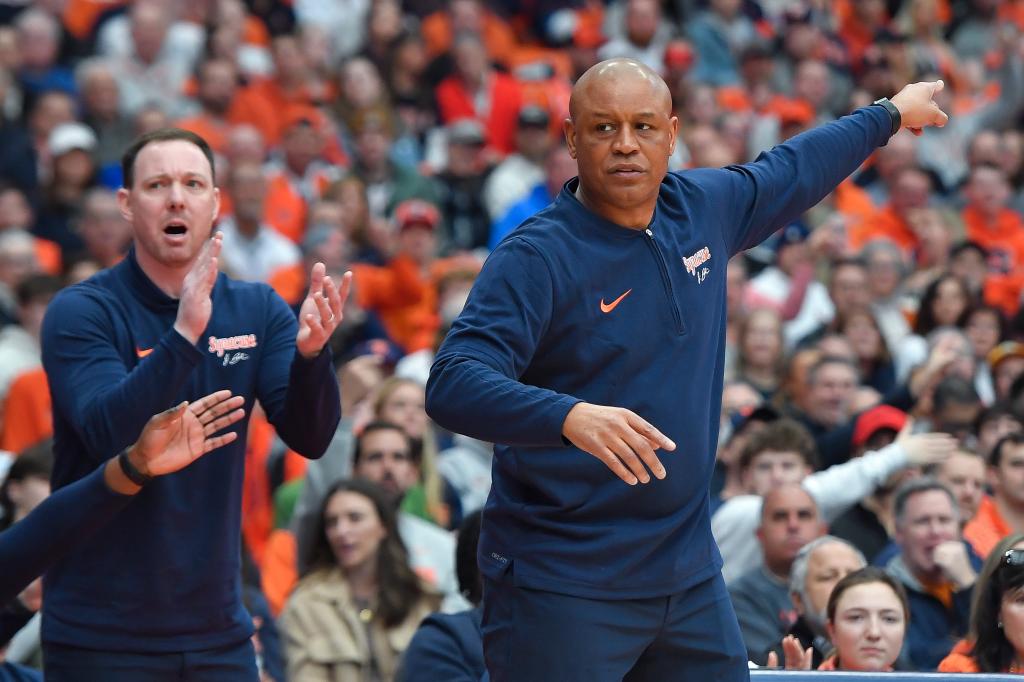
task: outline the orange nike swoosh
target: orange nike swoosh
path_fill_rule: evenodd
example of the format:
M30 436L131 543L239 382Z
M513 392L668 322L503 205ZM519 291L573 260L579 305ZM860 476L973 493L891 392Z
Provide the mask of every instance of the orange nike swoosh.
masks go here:
M147 356L153 352L153 348L145 349L139 349L137 346L136 351L137 357L141 359Z
M613 301L610 303L605 303L604 298L601 299L600 306L601 311L606 314L609 313L616 308L619 304L633 289L629 289Z

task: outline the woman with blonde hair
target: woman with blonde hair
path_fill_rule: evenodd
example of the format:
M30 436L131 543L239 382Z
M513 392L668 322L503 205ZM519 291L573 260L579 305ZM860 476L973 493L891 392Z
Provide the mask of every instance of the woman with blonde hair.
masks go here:
M400 509L448 529L458 528L462 518L462 512L458 497L440 474L437 466L438 450L437 441L430 421L425 411L425 387L415 380L392 376L379 385L373 407L375 419L391 422L400 426L414 443L414 447L419 450L420 482L406 493Z

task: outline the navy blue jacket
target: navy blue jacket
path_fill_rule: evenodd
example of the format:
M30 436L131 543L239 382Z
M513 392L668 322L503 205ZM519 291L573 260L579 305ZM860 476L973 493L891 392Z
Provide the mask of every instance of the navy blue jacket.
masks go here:
M308 361L295 352L296 316L267 285L237 282L219 274L212 295L212 317L198 345L191 344L173 329L178 303L155 286L139 267L133 251L118 265L60 293L49 305L42 329L43 362L52 395L55 442L54 487L59 488L81 478L136 440L149 417L186 399L192 400L223 388L245 397L246 419L233 426L240 438L179 472L157 478L138 494L130 507L97 532L88 545L69 554L46 573L42 637L47 642L101 650L163 652L209 649L240 642L252 635L252 623L242 604L240 584L240 517L246 429L256 399L287 444L306 457L321 457L340 420L339 393L328 350Z
M866 107L840 120L795 137L746 165L668 173L663 182L649 230L625 229L591 212L572 195L578 180L570 180L551 206L529 219L498 246L486 262L464 309L438 353L427 386L427 411L443 428L494 443L493 484L484 512L479 555L482 573L497 580L510 573L521 586L593 598L645 598L676 593L719 572L721 560L710 530L708 493L717 442L724 356L726 264L731 256L756 244L818 202L889 138L890 120L882 107ZM647 420L678 444L675 453L660 453L668 478L633 487L621 482L601 461L562 441L562 426L567 413L579 401L629 408Z
M403 655L401 669L397 678L399 682L480 682L486 671L483 655L483 642L481 629L482 609L479 607L453 614L435 613L426 618L419 627Z

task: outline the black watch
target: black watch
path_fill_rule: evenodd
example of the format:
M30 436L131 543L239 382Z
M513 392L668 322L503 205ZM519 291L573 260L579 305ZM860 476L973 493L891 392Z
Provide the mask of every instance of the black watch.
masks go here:
M896 106L887 98L883 97L873 102L873 105L881 106L883 108L888 112L891 122L890 137L898 132L902 126L902 117Z
M127 478L140 487L144 486L152 480L152 476L144 474L133 465L127 455L127 450L123 450L118 457L118 462L121 469Z

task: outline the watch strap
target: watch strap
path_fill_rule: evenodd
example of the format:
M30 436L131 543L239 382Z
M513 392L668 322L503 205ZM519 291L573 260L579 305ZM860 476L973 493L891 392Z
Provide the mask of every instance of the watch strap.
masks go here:
M900 130L902 126L902 117L897 107L887 98L883 97L873 102L873 105L882 107L887 111L890 117L890 137Z
M152 477L142 473L132 463L128 457L126 449L118 455L118 462L121 469L127 478L140 487L144 486L152 480Z

